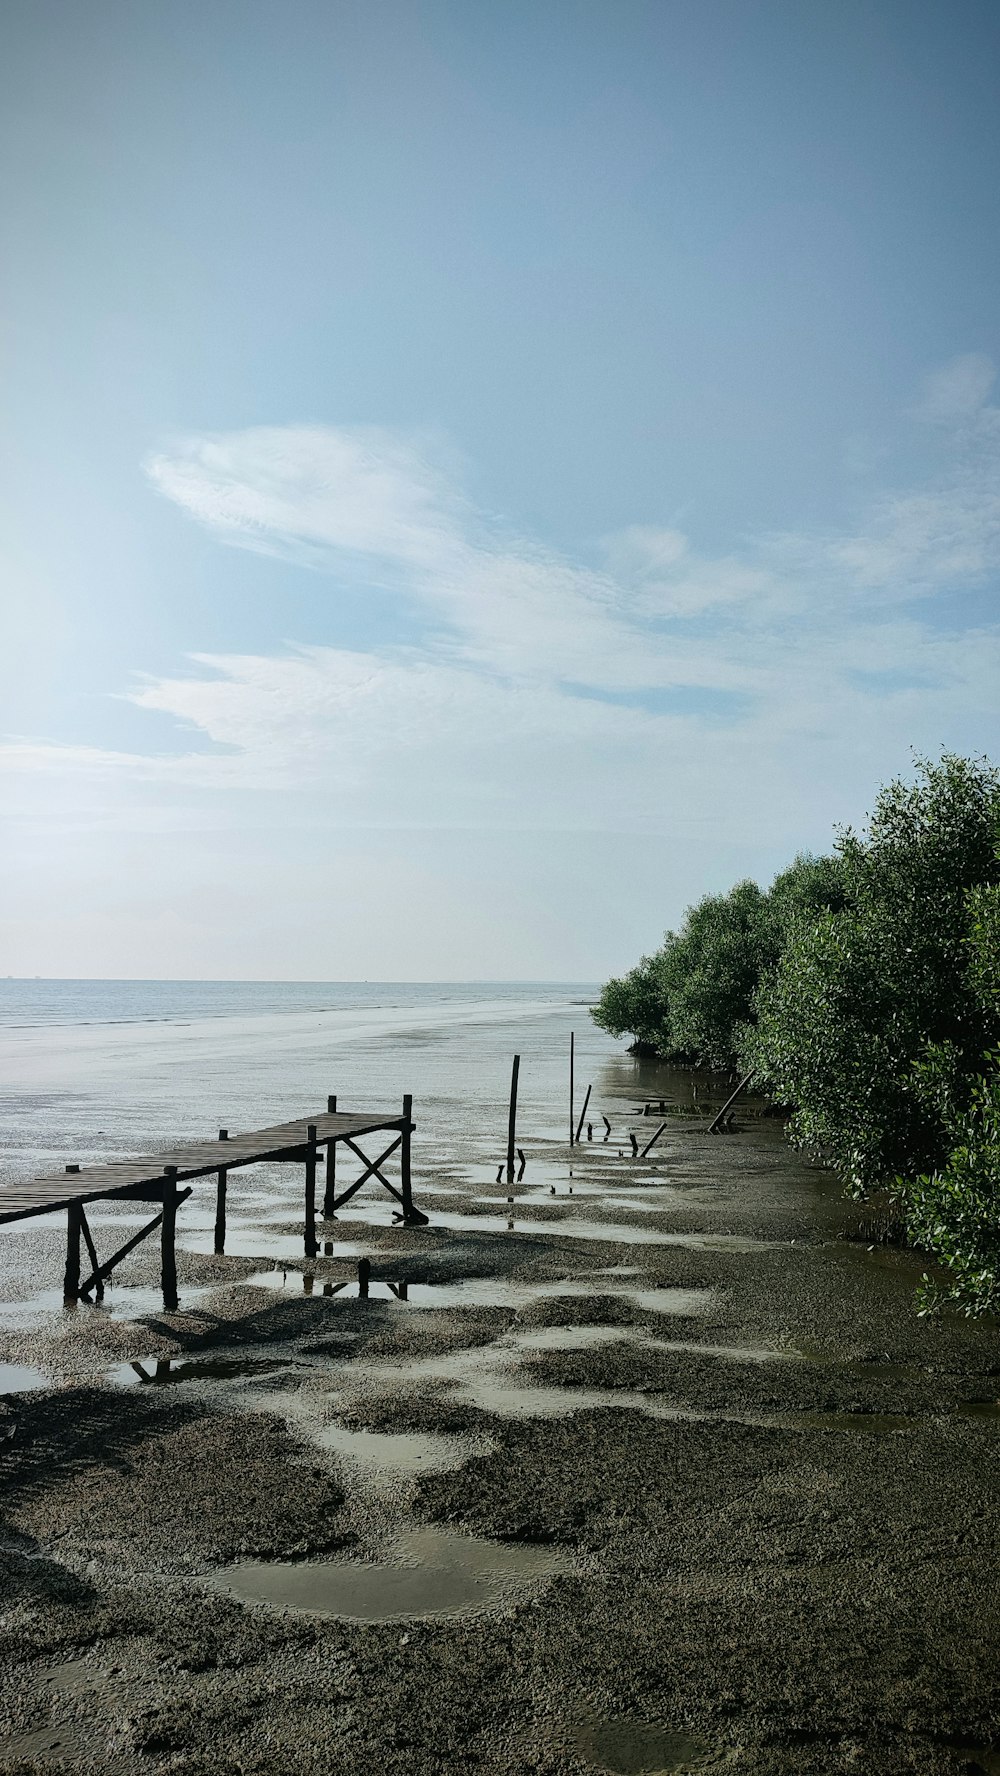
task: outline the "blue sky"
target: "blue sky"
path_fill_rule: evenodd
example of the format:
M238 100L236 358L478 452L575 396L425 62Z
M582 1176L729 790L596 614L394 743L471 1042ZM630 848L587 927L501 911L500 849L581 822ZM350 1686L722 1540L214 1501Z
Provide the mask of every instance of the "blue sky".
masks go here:
M765 880L799 847L824 848L837 821L862 821L879 782L940 745L996 755L1000 520L998 83L1000 16L991 4L601 3L490 5L12 0L0 29L4 297L2 791L8 829L0 973L453 978L598 978L649 948L692 898L747 873Z

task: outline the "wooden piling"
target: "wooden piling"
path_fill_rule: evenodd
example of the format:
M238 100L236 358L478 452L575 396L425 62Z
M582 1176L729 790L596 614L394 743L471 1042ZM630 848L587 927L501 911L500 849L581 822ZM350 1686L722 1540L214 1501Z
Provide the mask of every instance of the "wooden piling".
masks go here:
M323 1217L327 1220L334 1217L335 1211L336 1187L336 1142L331 1140L326 1144L326 1168L323 1210ZM328 1095L327 1104L327 1114L337 1114L337 1095Z
M516 1054L513 1058L511 1081L508 1124L507 1165L508 1178L513 1178L514 1167L516 1132L516 1119L517 1097L520 1056Z
M569 1091L569 1140L571 1147L574 1143L575 1120L574 1113L574 1074L575 1052L575 1033L571 1032L570 1037Z
M70 1203L67 1210L67 1231L66 1260L64 1278L64 1301L77 1301L79 1294L81 1258L82 1208L81 1203Z
M175 1239L177 1203L177 1166L168 1164L164 1169L163 1215L161 1225L161 1283L165 1310L176 1311L178 1304Z
M361 1259L358 1265L359 1298L364 1299L368 1298L369 1292L371 1265L369 1259Z
M318 1244L316 1234L316 1182L317 1160L317 1125L310 1123L307 1127L307 1143L305 1151L305 1256L314 1259L318 1254Z
M214 1250L216 1254L223 1254L225 1249L226 1230L227 1168L221 1167L217 1175L217 1194L214 1236ZM228 1129L219 1128L219 1142L228 1141Z
M411 1147L412 1127L412 1094L405 1094L402 1103L403 1113L401 1131L400 1162L401 1174L401 1192L404 1221L421 1220L425 1222L427 1218L414 1211L412 1200L412 1151Z

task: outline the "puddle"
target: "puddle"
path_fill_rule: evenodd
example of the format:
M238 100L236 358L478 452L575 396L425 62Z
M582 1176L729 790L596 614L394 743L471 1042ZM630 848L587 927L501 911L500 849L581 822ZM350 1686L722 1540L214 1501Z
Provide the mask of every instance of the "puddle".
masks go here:
M578 1749L595 1769L612 1773L616 1776L667 1776L704 1765L709 1751L704 1742L685 1732L666 1730L627 1716L600 1720L590 1720L576 1727L572 1736Z
M28 1366L0 1362L0 1397L16 1393L46 1388L51 1385L49 1378L39 1371Z
M960 1415L968 1417L991 1420L1000 1419L1000 1399L985 1400L970 1400L959 1402L956 1409Z
M715 1296L709 1289L686 1289L678 1287L617 1288L578 1278L541 1283L522 1283L508 1278L471 1278L449 1283L385 1282L370 1280L369 1299L394 1300L419 1308L511 1307L518 1310L542 1299L570 1296L590 1299L597 1294L610 1294L626 1299L644 1311L689 1316L709 1311ZM260 1272L244 1280L245 1284L281 1291L358 1299L359 1286L356 1278L334 1283L306 1272L280 1269L269 1272ZM641 1275L640 1270L592 1272L594 1276L614 1278Z
M157 1287L125 1286L106 1282L104 1299L65 1304L61 1289L46 1290L22 1302L4 1303L0 1309L0 1330L36 1330L53 1321L64 1322L71 1316L87 1314L103 1314L116 1320L138 1319L152 1316L163 1317L165 1313L162 1290ZM181 1287L180 1308L170 1316L175 1317L214 1292L218 1285L209 1284L195 1287Z
M403 1535L394 1547L395 1558L386 1563L368 1564L339 1560L305 1563L277 1562L244 1562L230 1567L210 1582L213 1588L245 1600L303 1612L335 1616L357 1622L453 1617L476 1613L502 1603L551 1576L574 1570L567 1555L548 1546L494 1542L429 1526Z
M259 1287L316 1297L331 1298L408 1301L425 1305L442 1305L437 1299L432 1302L417 1292L430 1290L434 1285L414 1285L404 1280L389 1282L370 1279L363 1293L357 1277L340 1280L318 1278L312 1272L278 1269L273 1271L256 1273L249 1278L241 1279L241 1286Z
M241 1226L230 1223L226 1235L224 1255L228 1257L261 1257L275 1260L303 1258L304 1253L304 1234L282 1234L270 1231L265 1227ZM178 1234L177 1247L195 1255L214 1256L214 1231L195 1232ZM318 1256L337 1258L357 1258L366 1255L366 1248L352 1243L320 1238ZM282 1219L294 1219L293 1214Z
M461 1467L472 1455L486 1453L494 1446L485 1439L470 1440L429 1432L380 1432L336 1425L326 1427L315 1439L319 1446L348 1462L368 1470L394 1484L398 1477L444 1471Z
M398 1363L367 1364L359 1379L364 1385L394 1389L402 1395L415 1389L426 1399L425 1385L427 1381L444 1383L448 1399L496 1416L515 1419L556 1418L584 1410L607 1408L638 1411L652 1417L687 1422L706 1422L718 1418L758 1424L762 1419L674 1406L657 1394L629 1390L537 1385L517 1373L518 1358L540 1347L534 1342L539 1333L547 1339L550 1333L568 1334L574 1342L589 1342L589 1332L606 1339L629 1329L601 1328L544 1328L507 1339L490 1347L474 1347ZM350 1400L350 1381L340 1397ZM563 1341L558 1349L574 1347ZM551 1342L542 1348L557 1348Z
M472 1215L454 1211L432 1213L430 1230L440 1227L492 1236L503 1231L546 1237L556 1237L626 1244L644 1243L685 1247L690 1249L741 1252L757 1252L777 1249L781 1242L768 1241L741 1235L703 1233L669 1233L629 1224L598 1223L568 1217L556 1221L521 1219L515 1216ZM375 1227L388 1224L389 1216L377 1216L364 1209L352 1211L344 1209L342 1219L364 1220Z
M909 1416L846 1411L817 1412L791 1413L782 1422L803 1428L879 1435L918 1430L921 1421Z
M292 1366L287 1358L257 1358L242 1356L232 1358L220 1357L189 1358L181 1357L150 1358L125 1362L110 1369L106 1375L107 1382L119 1387L151 1385L158 1386L205 1380L226 1380L274 1373Z

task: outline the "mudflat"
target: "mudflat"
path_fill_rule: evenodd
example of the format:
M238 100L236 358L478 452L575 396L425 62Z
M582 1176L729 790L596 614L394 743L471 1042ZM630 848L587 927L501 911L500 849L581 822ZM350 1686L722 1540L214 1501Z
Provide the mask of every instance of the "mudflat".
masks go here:
M0 1314L0 1769L26 1771L219 1773L358 1772L580 1776L585 1772L1000 1772L1000 1342L995 1324L916 1316L920 1260L867 1239L862 1216L763 1119L718 1137L678 1116L645 1162L620 1154L623 1102L610 1144L526 1143L525 1177L511 1189L458 1144L417 1153L416 1189L430 1226L400 1230L374 1190L328 1227L318 1260L303 1259L289 1176L245 1184L224 1257L207 1250L208 1201L179 1222L180 1312L158 1310L154 1251L141 1247L103 1306L63 1314L33 1291L60 1278L61 1229L24 1231L31 1251ZM358 1255L372 1263L368 1297L358 1295Z

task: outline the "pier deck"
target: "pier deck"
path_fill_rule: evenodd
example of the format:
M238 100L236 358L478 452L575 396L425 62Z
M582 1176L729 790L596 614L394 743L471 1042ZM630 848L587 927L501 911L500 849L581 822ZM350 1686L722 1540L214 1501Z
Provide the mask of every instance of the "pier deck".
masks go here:
M216 1178L215 1251L224 1253L228 1171L258 1163L301 1161L305 1171L304 1255L316 1257L316 1176L325 1148L326 1174L322 1216L328 1219L373 1176L399 1201L403 1223L424 1224L427 1218L413 1205L411 1179L412 1098L406 1096L400 1113L349 1114L337 1111L335 1097L329 1098L327 1112L235 1135L221 1128L217 1140L187 1143L149 1155L82 1166L76 1165L0 1189L0 1225L67 1211L67 1255L63 1294L68 1301L104 1292L104 1283L120 1260L158 1226L162 1229L162 1274L165 1305L176 1306L175 1223L177 1208L191 1193L193 1182L210 1175ZM162 1204L160 1212L108 1260L98 1260L84 1206L107 1200L136 1200ZM337 1192L336 1149L341 1145L363 1162L363 1173ZM382 1132L394 1137L374 1161L357 1144L360 1138ZM400 1153L400 1178L398 1188L381 1170L398 1149ZM80 1239L84 1239L93 1269L85 1280L80 1276Z

